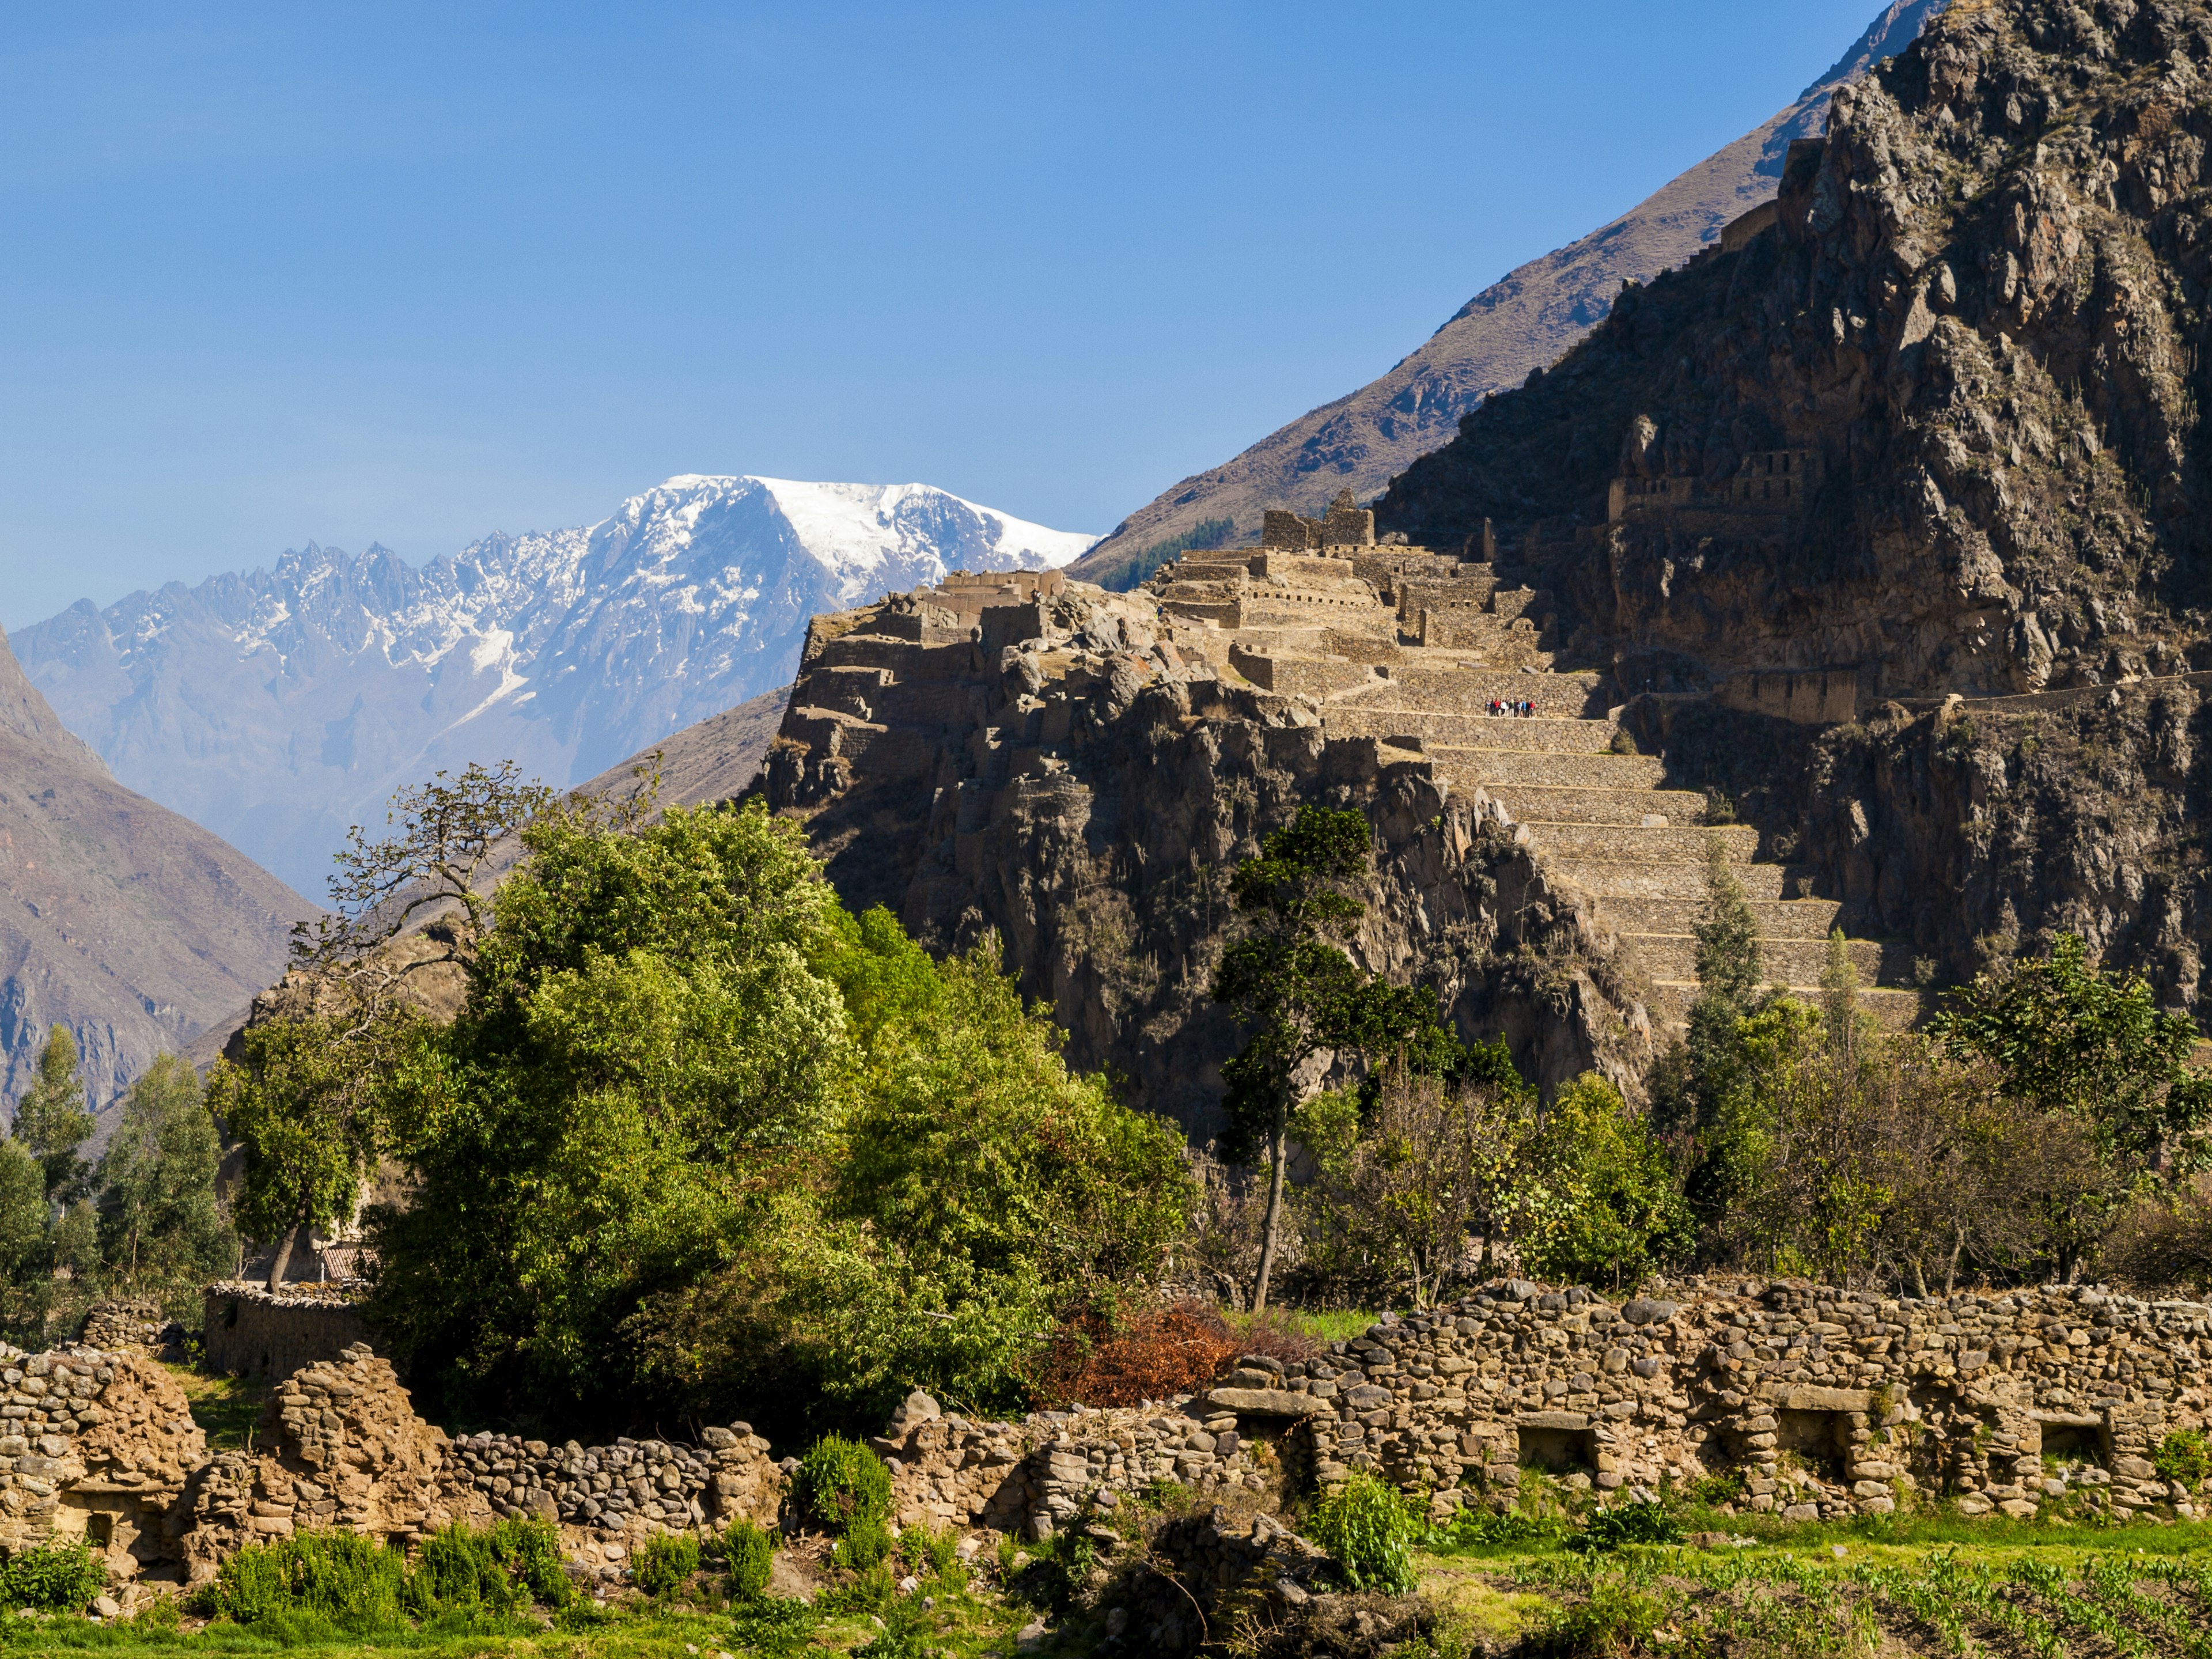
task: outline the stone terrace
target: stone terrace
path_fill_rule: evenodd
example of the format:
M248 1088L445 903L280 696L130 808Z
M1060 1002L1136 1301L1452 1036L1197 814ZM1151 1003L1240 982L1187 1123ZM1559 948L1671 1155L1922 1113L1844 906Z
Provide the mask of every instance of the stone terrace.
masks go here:
M1841 905L1808 896L1809 876L1759 857L1759 832L1746 826L1705 826L1703 796L1664 787L1660 759L1616 750L1617 712L1605 707L1602 675L1558 663L1549 594L1507 581L1492 562L1469 562L1419 548L1374 545L1370 517L1340 500L1326 521L1306 520L1303 550L1278 551L1295 538L1271 516L1267 544L1257 550L1192 554L1150 581L1176 649L1267 690L1315 698L1328 736L1371 738L1396 758L1426 757L1440 782L1483 790L1526 834L1540 862L1596 899L1599 916L1628 945L1652 987L1654 1020L1679 1027L1696 992L1692 929L1706 900L1708 848L1717 841L1746 890L1760 929L1763 973L1806 995L1815 994ZM1907 1024L1918 1014L1918 994L1903 988L1911 965L1900 948L1857 939L1849 944L1869 1009L1890 1025ZM1495 715L1492 703L1534 704L1534 715Z

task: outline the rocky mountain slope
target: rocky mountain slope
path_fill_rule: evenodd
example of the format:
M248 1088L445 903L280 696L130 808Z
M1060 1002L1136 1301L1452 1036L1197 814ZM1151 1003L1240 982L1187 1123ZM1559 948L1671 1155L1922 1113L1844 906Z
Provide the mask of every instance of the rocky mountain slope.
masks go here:
M290 924L313 907L214 835L118 784L95 755L69 733L0 640L0 1096L13 1101L27 1087L49 1027L60 1023L76 1033L92 1100L106 1103L161 1051L179 1049L282 972Z
M1093 538L1033 525L928 487L805 483L755 477L682 476L625 501L605 520L587 528L487 539L417 568L380 547L357 557L311 545L267 568L134 594L101 611L87 602L20 633L16 645L33 682L125 782L231 840L306 892L318 892L347 825L379 823L390 791L439 769L511 757L548 781L569 785L789 678L809 616L961 569L1066 564Z
M1410 467L1376 506L1379 524L1432 542L1489 532L1559 598L1565 642L1626 692L1657 694L1634 719L1685 781L1735 791L1771 842L1814 854L1855 909L1952 975L2067 927L2150 969L2176 1003L2196 1003L2209 915L2197 826L2205 799L2199 667L2212 666L2203 347L2212 288L2212 9L2197 0L1988 0L1954 5L1911 51L1836 99L1827 139L1793 145L1771 228L1624 296L1606 324L1540 380L1474 410L1451 445Z
M1857 42L1787 109L1673 181L1626 214L1569 246L1520 267L1471 300L1430 338L1371 384L1294 420L1225 464L1183 480L1131 515L1072 569L1076 577L1121 586L1150 572L1137 556L1208 520L1231 520L1240 542L1254 538L1267 507L1317 514L1341 488L1365 500L1418 457L1451 440L1460 417L1490 394L1522 383L1532 370L1546 368L1607 314L1624 281L1647 282L1714 242L1726 225L1774 196L1790 143L1820 132L1831 94L1905 48L1946 0L1892 0Z

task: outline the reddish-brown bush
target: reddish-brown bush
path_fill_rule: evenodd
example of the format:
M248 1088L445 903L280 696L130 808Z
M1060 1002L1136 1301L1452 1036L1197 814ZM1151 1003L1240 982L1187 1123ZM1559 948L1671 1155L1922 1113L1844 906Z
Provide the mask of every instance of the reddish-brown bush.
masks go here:
M1287 1360L1307 1358L1317 1350L1313 1340L1262 1317L1241 1333L1232 1328L1216 1309L1202 1302L1188 1301L1141 1310L1116 1320L1104 1311L1088 1308L1071 1312L1061 1319L1036 1363L1032 1387L1039 1404L1054 1406L1079 1403L1097 1407L1131 1406L1201 1390L1210 1385L1225 1362L1249 1352Z

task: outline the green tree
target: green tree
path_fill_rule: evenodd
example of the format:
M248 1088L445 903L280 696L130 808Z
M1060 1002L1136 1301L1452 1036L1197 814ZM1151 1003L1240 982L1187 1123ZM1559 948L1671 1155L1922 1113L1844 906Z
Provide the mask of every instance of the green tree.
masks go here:
M1253 1301L1254 1310L1264 1310L1280 1237L1290 1117L1303 1094L1300 1073L1324 1051L1379 1053L1416 1041L1438 1024L1436 997L1420 988L1398 988L1372 980L1340 946L1366 908L1360 890L1370 868L1371 830L1360 813L1306 806L1289 825L1266 836L1261 854L1240 865L1231 880L1231 898L1250 930L1226 950L1209 988L1212 1000L1232 1006L1249 1032L1246 1044L1223 1068L1231 1128L1225 1148L1232 1158L1264 1150L1268 1172L1268 1191Z
M94 1117L87 1108L85 1089L79 1073L79 1052L67 1027L52 1025L41 1053L33 1086L17 1106L11 1133L42 1165L46 1194L52 1202L65 1203L79 1194L86 1170L78 1152L94 1128Z
M97 1171L100 1249L107 1284L129 1294L155 1296L179 1316L188 1316L200 1285L234 1266L238 1242L216 1194L222 1145L191 1066L174 1055L162 1054L134 1083Z
M2105 1158L2130 1173L2156 1167L2180 1176L2212 1167L2212 1139L2203 1133L2212 1118L2212 1081L2186 1065L2199 1031L2188 1015L2160 1010L2150 986L2136 973L2108 974L2089 963L2081 938L2061 934L2046 957L2014 961L1952 994L1929 1028L1938 1041L1957 1055L1985 1057L2002 1069L2010 1091L2044 1110L2073 1117L2090 1127Z
M380 1076L421 1034L420 1021L395 1009L362 1025L346 1014L305 1013L263 1020L246 1029L242 1064L220 1059L210 1071L205 1105L246 1149L241 1183L234 1207L235 1219L246 1236L276 1246L268 1282L272 1291L282 1284L293 1255L318 1227L327 1229L353 1218L363 1184L379 1155Z
M1729 864L1723 839L1717 834L1709 839L1707 851L1707 906L1693 929L1696 940L1695 966L1702 995L1719 998L1741 1009L1748 1006L1757 995L1762 968L1758 927L1741 884Z
M605 1357L624 1351L621 1328L647 1298L677 1293L758 1248L757 1231L780 1214L781 1194L823 1156L853 1060L837 987L812 966L838 950L837 905L795 827L760 810L672 810L652 824L614 821L591 803L568 803L544 811L522 832L525 861L500 888L477 948L474 984L459 1018L389 1081L385 1124L416 1188L411 1205L371 1218L380 1263L376 1310L392 1340L463 1395L503 1390L540 1400L611 1384Z
M1514 1237L1530 1270L1542 1276L1583 1282L1631 1285L1686 1255L1695 1240L1692 1216L1676 1187L1664 1153L1641 1119L1628 1110L1616 1088L1591 1072L1561 1089L1521 1156L1522 1179L1513 1192Z
M1294 1115L1293 1132L1316 1163L1316 1174L1297 1201L1305 1255L1302 1273L1350 1303L1433 1304L1460 1264L1471 1237L1479 1231L1494 1252L1514 1201L1519 1152L1534 1124L1535 1101L1500 1042L1481 1045L1461 1066L1420 1069L1395 1056L1370 1074L1372 1090L1324 1091L1304 1103Z
M1058 1051L1065 1037L1042 1011L1024 1008L1017 988L992 965L994 941L944 964L929 1031L912 1028L867 1087L849 1121L832 1191L832 1215L865 1222L925 1270L957 1260L987 1273L1026 1273L1060 1290L1150 1279L1183 1227L1192 1192L1180 1135L1162 1121L1120 1106L1098 1077L1071 1074Z

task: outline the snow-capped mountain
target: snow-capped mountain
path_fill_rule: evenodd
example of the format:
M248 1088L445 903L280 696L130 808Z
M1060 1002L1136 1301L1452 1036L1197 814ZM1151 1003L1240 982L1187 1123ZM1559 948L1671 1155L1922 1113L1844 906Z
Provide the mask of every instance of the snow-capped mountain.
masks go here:
M92 744L120 781L213 830L310 896L318 896L349 824L380 825L390 792L440 769L512 757L549 783L577 783L670 733L790 679L809 617L936 580L952 569L1000 570L1067 564L1097 538L1036 526L922 484L884 486L684 475L626 501L606 520L587 528L486 538L418 568L378 545L357 557L310 544L264 569L135 593L102 611L86 601L15 635L16 656L70 730Z

